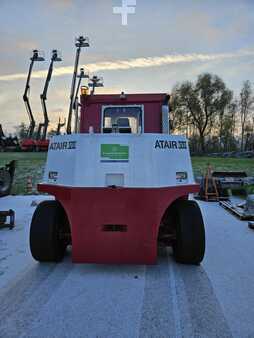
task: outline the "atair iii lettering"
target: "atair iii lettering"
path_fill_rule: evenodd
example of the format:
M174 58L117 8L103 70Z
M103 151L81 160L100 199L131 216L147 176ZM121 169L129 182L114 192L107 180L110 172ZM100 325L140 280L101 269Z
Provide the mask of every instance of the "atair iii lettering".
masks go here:
M185 141L174 141L160 140L156 140L155 145L155 149L187 149L187 142Z
M49 149L52 150L71 150L76 149L76 143L78 142L74 141L71 141L67 142L55 142L51 143Z

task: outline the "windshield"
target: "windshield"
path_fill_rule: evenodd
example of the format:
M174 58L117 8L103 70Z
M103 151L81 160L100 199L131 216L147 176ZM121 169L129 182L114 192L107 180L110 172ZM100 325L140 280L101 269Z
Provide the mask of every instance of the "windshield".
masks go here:
M117 106L118 107L109 107L104 109L103 122L103 133L112 133L116 132L123 133L132 133L137 134L142 127L142 107L126 106L121 107Z

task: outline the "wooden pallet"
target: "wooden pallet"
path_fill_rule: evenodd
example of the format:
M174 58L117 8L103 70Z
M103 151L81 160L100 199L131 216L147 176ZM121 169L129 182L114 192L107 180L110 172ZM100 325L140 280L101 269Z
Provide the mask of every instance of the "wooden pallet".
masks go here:
M235 205L230 201L220 201L219 204L224 208L230 212L234 215L236 216L241 220L250 221L254 221L254 214L247 214L244 209L243 207L243 203L242 205Z

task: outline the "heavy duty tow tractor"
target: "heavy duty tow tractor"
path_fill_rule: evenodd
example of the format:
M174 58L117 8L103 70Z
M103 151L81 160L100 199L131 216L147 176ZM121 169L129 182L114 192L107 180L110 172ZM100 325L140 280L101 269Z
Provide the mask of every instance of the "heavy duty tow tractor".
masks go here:
M32 219L30 231L30 246L33 257L40 262L62 260L68 244L72 244L72 258L74 263L155 264L157 257L157 247L159 242L172 247L176 261L187 264L198 264L203 260L205 249L205 231L202 217L198 204L194 201L188 199L189 194L199 192L199 186L194 181L188 143L184 136L169 135L169 96L165 94L132 94L100 95L83 91L80 100L80 117L79 134L71 133L74 92L80 48L88 45L87 39L80 37L76 45L77 51L72 88L67 130L69 135L53 137L50 141L44 180L38 187L39 191L56 196L55 200L45 201L38 205Z

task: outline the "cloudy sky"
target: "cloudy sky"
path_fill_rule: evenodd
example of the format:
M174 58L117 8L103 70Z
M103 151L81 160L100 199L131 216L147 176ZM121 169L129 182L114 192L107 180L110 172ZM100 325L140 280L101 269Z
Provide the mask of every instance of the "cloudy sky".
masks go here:
M91 72L104 77L104 92L166 92L170 92L175 83L187 80L195 80L198 74L208 71L219 75L224 79L228 87L238 92L244 80L249 79L253 83L254 69L254 0L136 0L136 13L128 16L128 26L122 26L120 14L113 14L113 8L121 5L123 0L0 0L0 119L5 131L11 131L22 121L28 123L28 119L22 99L31 50L37 48L44 51L47 61L35 64L30 94L33 110L38 124L42 118L39 96L42 90L50 56L50 52L54 47L62 52L63 61L55 66L54 76L50 85L47 104L52 125L57 121L59 116L65 117L68 109L68 100L75 53L74 42L75 36L82 35L88 36L90 40L90 48L83 50L80 64Z

